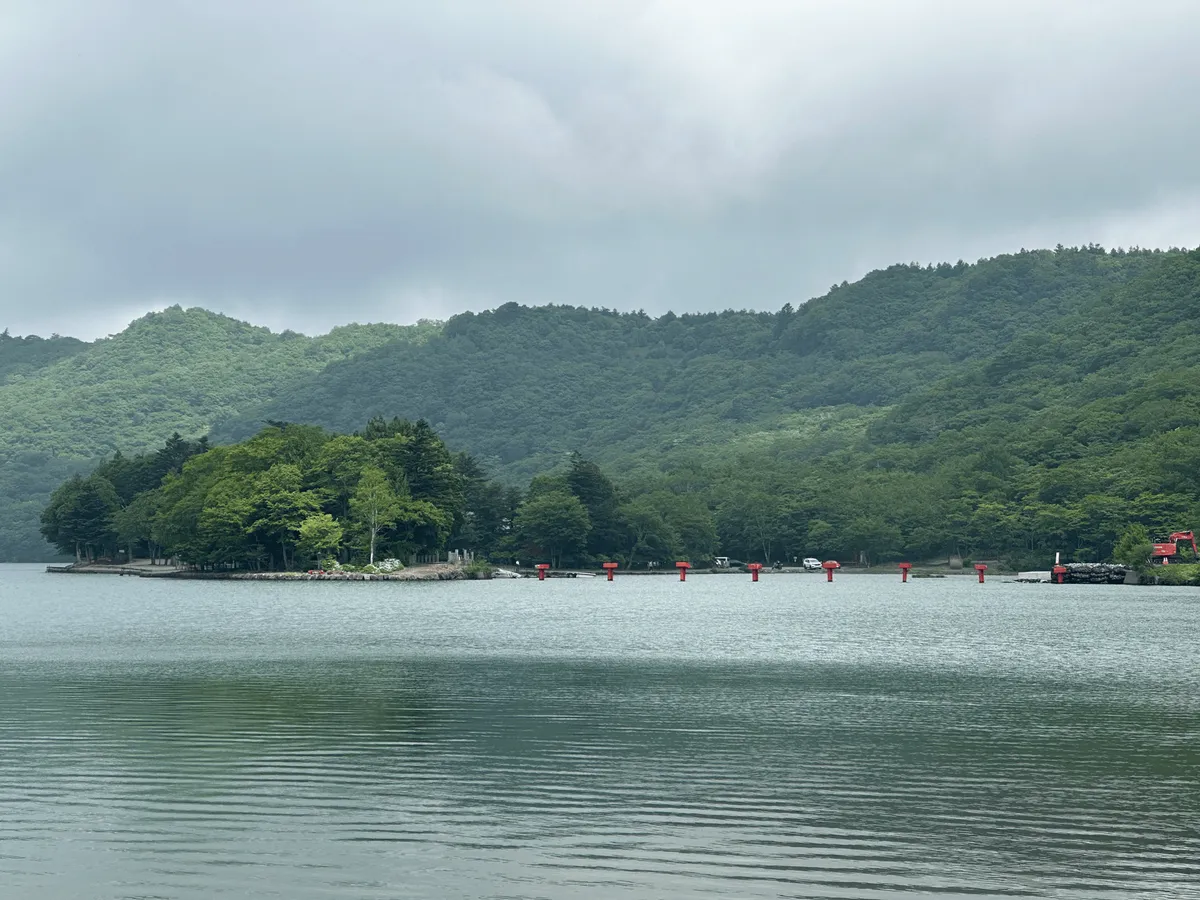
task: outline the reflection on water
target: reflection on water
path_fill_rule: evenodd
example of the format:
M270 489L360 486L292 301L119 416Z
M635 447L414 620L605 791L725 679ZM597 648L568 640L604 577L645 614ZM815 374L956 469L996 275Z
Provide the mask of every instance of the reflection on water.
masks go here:
M1180 593L1032 593L997 583L984 606L961 584L893 597L891 582L847 578L831 593L795 598L794 582L688 582L686 595L657 579L628 579L610 591L566 584L446 585L424 592L214 593L214 586L55 585L23 575L0 596L0 809L0 879L4 896L49 898L202 897L597 897L1200 896L1200 767L1196 597ZM913 633L898 644L894 618L902 612ZM497 605L504 597L525 605L522 617ZM878 646L884 632L895 647L891 663Z

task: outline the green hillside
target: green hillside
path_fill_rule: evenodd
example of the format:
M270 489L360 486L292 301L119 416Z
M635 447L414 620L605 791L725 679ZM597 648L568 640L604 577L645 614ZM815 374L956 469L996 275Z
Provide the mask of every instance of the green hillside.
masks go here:
M218 428L215 438L244 437L270 418L348 429L367 415L426 417L449 442L478 455L489 468L519 484L535 473L561 469L572 450L597 459L622 483L625 493L659 508L672 496L695 493L715 513L722 551L746 559L809 555L930 558L952 554L1002 556L1018 564L1042 564L1057 549L1082 558L1107 557L1122 530L1134 522L1160 532L1200 522L1200 497L1195 483L1200 417L1196 396L1200 341L1191 311L1200 297L1200 252L1125 252L1089 247L1012 254L972 265L894 266L791 310L660 317L563 307L530 309L510 304L490 313L455 317L426 345L402 356L385 347L342 362L285 390L272 402Z
M79 352L88 346L85 342L69 337L53 336L47 339L36 336L14 337L5 329L0 335L0 386L13 378L31 375L59 360Z
M1087 249L1010 254L973 265L893 266L799 306L772 313L738 311L662 317L563 306L530 308L509 304L489 313L457 315L424 346L401 354L388 346L354 357L284 388L274 400L218 426L213 439L245 438L268 420L286 419L348 432L369 415L427 418L452 445L468 449L495 471L519 480L552 466L573 451L624 467L646 463L646 454L742 441L761 431L807 434L816 408L823 410L813 451L828 451L831 442L819 439L836 422L869 420L878 410L921 392L939 379L967 373L973 361L990 358L1023 336L1054 334L1108 290L1161 265L1164 253L1113 254Z
M38 516L53 488L71 473L92 469L98 459L119 451L127 453L156 447L175 431L188 438L204 435L215 421L271 398L280 387L348 356L392 342L404 347L424 340L437 326L350 325L313 339L293 332L276 333L202 310L175 307L139 319L118 335L89 344L61 339L23 345L19 354L10 350L18 339L0 339L0 371L9 370L0 387L0 410L6 425L0 432L0 494L6 501L0 512L0 560L44 559L48 550L37 531ZM49 361L54 352L63 358Z
M641 556L708 544L683 534L714 528L720 552L740 558L776 559L806 556L929 559L953 553L1040 565L1057 549L1082 559L1106 557L1130 524L1161 531L1200 526L1200 495L1194 474L1200 461L1200 327L1190 313L1200 299L1200 251L1110 251L1093 247L1013 253L971 265L897 265L775 313L742 311L658 317L566 306L530 308L512 304L414 332L351 328L317 339L277 335L197 311L171 311L172 323L141 320L123 334L0 389L0 405L20 400L19 433L4 437L9 454L0 477L42 478L19 528L35 516L31 502L90 456L155 446L175 430L195 438L211 423L213 444L245 439L272 421L289 421L350 433L373 417L427 420L450 446L473 454L487 472L523 489L537 475L527 500L567 494L565 468L595 459L617 484L604 513L605 541L589 536L589 550L637 545ZM171 369L185 347L210 347L184 371ZM14 525L6 548L37 540Z

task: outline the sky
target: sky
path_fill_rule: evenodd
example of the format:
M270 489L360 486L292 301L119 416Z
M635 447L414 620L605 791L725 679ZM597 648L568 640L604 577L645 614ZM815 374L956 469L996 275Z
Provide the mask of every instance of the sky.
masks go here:
M517 301L682 312L736 308L779 309L896 262L949 262L1053 245L1200 246L1200 66L1195 61L1200 5L1192 0L971 0L678 0L534 0L186 2L182 0L0 0L0 330L93 338L118 331L139 315L177 303L314 335L350 321L413 322Z

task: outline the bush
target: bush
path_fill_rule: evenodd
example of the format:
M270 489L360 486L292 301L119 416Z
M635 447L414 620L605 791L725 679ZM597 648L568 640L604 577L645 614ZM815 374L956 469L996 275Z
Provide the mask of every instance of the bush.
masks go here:
M465 566L463 570L465 575L468 579L479 580L490 580L493 576L495 570L492 564L484 560L476 560Z
M1145 526L1138 524L1134 524L1127 527L1122 533L1113 550L1113 559L1117 562L1136 569L1145 569L1150 563L1153 546Z
M1157 584L1172 586L1200 586L1200 565L1172 564L1151 566L1143 570L1148 578L1153 579Z

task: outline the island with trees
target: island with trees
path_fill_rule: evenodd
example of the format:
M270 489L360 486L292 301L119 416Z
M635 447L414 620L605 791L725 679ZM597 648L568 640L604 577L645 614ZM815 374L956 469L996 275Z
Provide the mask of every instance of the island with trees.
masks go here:
M630 566L676 554L711 559L717 541L713 516L698 498L681 497L663 507L623 501L613 483L591 462L575 455L566 473L538 478L524 494L487 478L470 455L451 452L425 421L373 419L355 434L333 434L315 426L274 423L244 442L219 447L173 435L160 450L128 457L117 454L86 477L75 475L56 489L41 519L45 539L80 562L168 558L194 571L206 573L326 569L384 574L410 562L440 555L449 545L464 548L479 561L545 558L555 564L589 564L616 558Z

